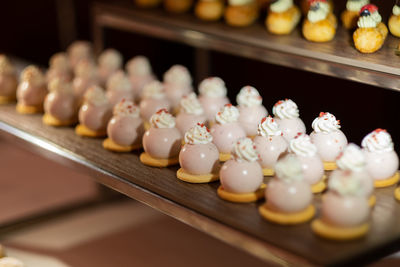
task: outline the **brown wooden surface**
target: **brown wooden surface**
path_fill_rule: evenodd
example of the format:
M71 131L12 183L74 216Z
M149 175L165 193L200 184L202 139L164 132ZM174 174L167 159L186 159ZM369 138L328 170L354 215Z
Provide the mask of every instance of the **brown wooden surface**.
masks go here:
M261 203L253 204L237 204L229 203L219 199L215 193L219 182L203 185L195 185L182 182L174 177L177 167L162 169L147 167L141 164L138 158L139 152L131 154L118 154L107 151L102 148L100 139L89 139L76 136L72 128L53 128L42 124L40 115L26 116L17 114L13 105L0 107L0 121L19 129L32 136L37 137L44 141L47 145L62 148L69 156L78 158L89 164L96 166L105 172L130 181L138 186L179 204L219 222L265 242L269 244L288 251L319 265L336 264L350 261L358 258L362 259L382 256L382 249L396 249L400 241L400 224L398 223L400 215L400 204L395 201L393 194L394 187L376 190L378 201L371 218L372 227L368 236L361 240L345 243L338 243L323 240L317 237L311 232L309 223L297 226L287 227L272 224L262 220L257 211L257 206ZM315 202L318 208L320 200L317 196Z
M302 36L300 24L292 34L285 36L276 36L268 33L263 24L262 20L251 26L243 28L230 27L223 22L204 22L196 18L193 14L171 15L161 9L147 10L136 9L130 2L118 0L111 4L101 3L96 3L93 9L94 39L97 46L101 46L101 28L109 28L128 31L187 44L193 46L232 54L255 59L274 64L295 68L382 87L399 90L400 58L394 54L400 40L389 35L382 49L373 54L361 54L354 47L351 33L339 26L334 40L326 43L314 43L306 41Z

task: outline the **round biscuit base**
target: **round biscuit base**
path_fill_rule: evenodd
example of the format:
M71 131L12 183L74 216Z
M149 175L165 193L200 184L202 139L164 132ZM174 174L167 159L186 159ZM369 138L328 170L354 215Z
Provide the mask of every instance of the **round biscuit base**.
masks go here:
M207 183L219 180L219 173L213 173L209 174L197 175L190 174L186 172L181 168L177 171L177 178L185 182L192 183Z
M398 173L397 171L393 176L386 179L380 180L374 180L374 184L375 188L379 188L388 187L398 183L400 179L399 171Z
M16 108L17 112L21 114L33 114L42 113L43 111L43 107L42 105L38 106L30 106L22 104L17 103Z
M225 162L231 159L231 154L229 153L219 153L219 161L224 162Z
M16 97L14 96L0 96L0 105L14 103L16 101Z
M324 178L322 179L317 183L311 186L311 189L312 193L316 194L319 193L323 192L326 188L326 183Z
M76 124L77 120L75 119L74 119L67 121L62 121L47 113L45 113L42 118L43 123L47 125L59 127L66 126L68 126Z
M400 187L399 187L395 189L394 195L397 200L400 201Z
M94 131L88 128L85 125L79 124L75 127L75 133L80 136L96 138L99 137L105 137L106 135L106 131Z
M340 241L344 241L356 239L360 238L366 235L369 229L369 224L365 223L359 226L353 227L340 227L329 225L325 223L320 219L316 219L311 223L311 227L314 233L321 237L332 240Z
M102 144L105 149L115 152L130 152L134 150L142 148L142 145L140 144L135 144L128 146L123 146L119 145L109 138L108 138L104 140Z
M332 171L337 169L337 165L336 162L332 162L324 161L323 164L324 166L324 170L327 171Z
M263 168L262 171L263 171L263 175L266 176L274 176L275 173L273 169L265 168Z
M304 223L310 220L314 217L315 213L315 208L313 205L309 205L305 210L299 212L293 213L283 213L275 211L269 210L266 204L265 204L261 206L258 209L261 216L268 221L283 225L292 225Z
M157 167L165 167L175 165L179 163L179 159L178 157L166 159L159 159L151 157L148 153L144 152L140 154L140 161L144 164L148 166Z
M262 184L259 189L255 192L240 194L229 192L224 190L224 189L221 184L217 189L217 193L220 198L227 201L238 203L249 203L258 201L260 199L264 198L266 186L266 184Z

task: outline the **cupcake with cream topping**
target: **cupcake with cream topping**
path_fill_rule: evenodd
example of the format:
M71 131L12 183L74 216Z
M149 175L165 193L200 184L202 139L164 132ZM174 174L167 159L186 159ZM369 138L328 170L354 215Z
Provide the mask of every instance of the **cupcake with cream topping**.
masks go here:
M312 124L312 127L314 131L310 134L311 140L316 146L318 150L318 153L324 162L324 170L333 170L337 168L335 161L336 159L347 145L347 138L340 129L340 122L333 114L326 112L321 112L317 118L315 118Z
M176 126L180 131L183 136L187 131L198 123L204 124L206 121L206 119L203 108L197 98L196 94L193 92L188 95L183 97L180 102L180 111L176 118Z
M328 187L328 191L322 199L321 218L317 219L312 222L312 230L318 235L324 238L336 240L350 240L360 238L367 234L369 227L368 221L370 212L370 208L366 197L365 188L362 184L362 181L355 172L349 171L343 171L329 179Z
M47 82L49 82L53 79L58 78L67 82L71 81L72 77L72 73L69 61L66 53L61 52L55 54L50 58L49 63L49 69L46 74L46 78Z
M288 141L295 137L299 133L306 133L306 128L303 122L299 117L299 110L295 102L289 99L284 99L286 100L281 100L276 103L273 107L272 111L274 116L275 121L277 122L283 134L283 137Z
M39 113L43 111L43 104L47 91L46 85L45 78L42 72L36 66L30 65L23 70L21 74L20 82L17 89L17 112L24 114L28 114Z
M400 5L399 0L396 0L396 2L392 9L392 14L389 19L388 23L389 29L392 35L397 36L395 37L400 37Z
M150 128L149 122L152 115L161 109L165 109L169 111L171 110L171 106L169 101L165 93L164 87L162 83L158 81L153 81L146 85L143 90L143 94L142 99L140 103L140 113L145 125L146 130Z
M240 115L239 118L239 122L246 133L248 137L253 137L257 135L258 125L262 118L268 115L266 108L262 104L262 98L256 88L250 86L246 86L242 88L237 96L236 101L237 102Z
M225 5L223 0L198 0L196 4L195 9L195 13L197 17L203 20L208 21L216 21L220 19L223 16Z
M239 27L243 27L248 26L254 23L254 22L258 17L259 8L256 0L228 0L228 4L225 10L224 15L226 23L232 26Z
M300 21L301 15L300 9L293 3L293 0L273 0L270 5L268 14L265 21L265 24L269 32L274 34L281 35L290 34Z
M192 78L187 68L181 65L173 65L169 70L164 73L163 80L165 91L167 98L171 104L174 114L178 112L181 98L185 95L187 95L193 91L192 84Z
M67 126L75 124L77 122L78 108L78 104L71 84L63 79L59 78L55 78L49 83L48 87L50 92L47 95L44 101L44 109L45 113L43 117L43 123L53 126Z
M269 182L265 193L266 203L259 207L259 212L263 218L269 221L284 225L290 225L303 223L311 219L315 213L315 208L312 204L313 195L309 183L304 178L304 174L301 163L295 155L288 154L279 159L275 166L276 174Z
M164 0L164 6L167 11L173 13L184 13L188 11L192 6L194 2L194 0Z
M129 79L126 74L122 70L118 70L113 74L110 77L107 82L107 86L106 88L107 90L106 95L109 100L109 101L113 107L114 106L119 103L122 99L125 99L134 102L134 93L132 89L132 86Z
M98 60L98 71L99 79L101 86L106 85L107 82L111 75L117 71L118 70L122 68L123 60L121 53L114 49L109 48L105 50L99 55Z
M319 193L326 189L326 185L323 180L324 176L324 167L323 162L318 154L317 148L311 141L310 137L306 134L298 133L289 143L289 152L297 156L298 159L301 163L304 174L304 178L311 186L313 193Z
M142 147L142 138L144 131L143 121L140 117L139 107L134 104L131 100L122 99L118 104L114 106L113 112L113 116L108 123L107 128L107 132L108 138L104 140L103 145L104 148L112 151L119 152L128 152Z
M399 165L399 159L397 154L394 150L394 145L391 138L390 134L386 130L382 129L377 129L365 136L361 145L365 154L367 167L366 167L369 174L374 180L375 187L386 187L395 184L399 181L399 175L398 171Z
M145 132L142 143L143 143L144 152L140 156L140 161L146 165L157 167L165 167L177 164L179 160L178 156L181 148L182 136L179 130L175 126L175 118L165 109L160 109L150 118L150 129Z
M213 139L208 128L204 124L198 123L185 133L184 139L185 143L179 154L179 162L181 167L177 172L177 177L181 180L192 183L206 183L218 180L219 178L219 153L217 147L212 142Z
M142 92L144 87L148 84L156 79L155 75L154 75L149 61L147 57L143 56L135 56L127 62L126 66L126 70L128 74L132 87L134 94L135 100L140 100L142 97Z
M86 41L75 41L68 46L67 51L68 59L71 67L75 72L75 67L77 66L80 61L84 60L89 61L93 61L93 51L91 43Z
M13 102L16 100L16 93L18 84L18 80L16 72L14 67L9 60L5 55L0 54L0 104L5 104Z
M236 142L240 138L246 137L246 134L244 130L240 125L238 121L239 117L239 110L231 104L227 104L215 115L216 122L211 129L211 133L213 137L213 142L217 147L220 153L220 161L226 161L230 159L232 147Z
M336 32L337 22L335 15L333 14L328 2L325 0L309 0L310 8L305 19L303 24L302 31L304 36L308 41L317 42L326 42L331 41L334 37Z
M288 146L287 141L283 138L282 133L278 125L274 119L270 116L263 118L258 126L258 135L254 138L254 142L260 155L260 164L263 169L263 174L266 176L270 176L274 175L275 165L277 161L279 156L287 150Z
M199 88L199 100L205 112L207 119L211 127L215 120L215 116L221 109L226 104L231 103L227 97L227 89L224 82L221 78L217 77L210 77L205 79L200 83Z
M259 199L264 197L265 184L263 184L263 176L262 169L258 162L259 158L259 155L253 142L250 138L245 137L237 140L232 147L232 158L223 164L219 174L220 176L221 185L218 189L218 196L223 199L228 201L235 202L244 203L257 201Z
M347 29L353 29L357 27L357 22L359 18L359 13L362 7L370 3L370 1L368 0L347 0L346 5L346 9L342 12L341 17L342 22L343 26Z
M97 86L91 86L86 92L84 96L84 102L79 111L79 124L75 129L76 134L81 136L92 137L101 137L106 136L106 131L108 122L112 116L112 107L108 100L104 91L101 87Z

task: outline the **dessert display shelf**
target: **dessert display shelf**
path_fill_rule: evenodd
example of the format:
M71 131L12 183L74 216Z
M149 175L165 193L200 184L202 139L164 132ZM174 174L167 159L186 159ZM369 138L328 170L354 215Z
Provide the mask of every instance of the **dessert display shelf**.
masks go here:
M144 10L135 8L133 4L120 1L114 1L110 4L97 2L93 5L93 13L94 41L98 51L102 50L103 38L103 29L107 28L127 31L158 38L183 43L198 48L217 51L258 60L274 64L312 72L395 90L400 90L400 85L398 81L400 73L400 59L395 53L399 43L399 39L389 35L382 48L374 54L362 54L356 50L352 42L352 34L340 25L337 30L334 40L326 43L312 43L303 38L300 25L292 34L285 36L276 36L268 33L261 20L250 27L236 28L226 25L223 21L215 22L205 22L198 19L192 14L169 14L161 9ZM203 50L202 59L206 58ZM201 62L203 69L205 64Z
M17 113L14 105L0 106L0 137L23 146L44 156L92 176L96 181L142 202L185 223L269 262L273 262L282 266L305 266L350 264L355 261L372 261L398 249L400 244L400 225L398 221L400 214L400 204L393 196L395 187L376 189L377 203L372 213L371 230L365 238L349 242L335 242L322 239L313 234L309 223L293 226L281 226L263 220L257 211L262 202L249 204L238 204L225 201L216 196L219 182L207 184L190 184L175 178L178 166L166 168L154 168L143 165L139 160L140 151L122 154L108 151L102 147L102 139L85 138L75 135L73 127L56 128L42 124L42 115L22 115ZM318 209L320 205L320 196L316 195L313 203Z

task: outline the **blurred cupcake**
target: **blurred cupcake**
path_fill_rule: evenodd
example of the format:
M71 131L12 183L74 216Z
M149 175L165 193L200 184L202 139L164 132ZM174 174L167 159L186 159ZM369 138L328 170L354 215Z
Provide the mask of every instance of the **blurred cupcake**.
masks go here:
M151 66L149 61L146 57L142 56L136 56L128 61L126 65L126 70L130 79L134 95L136 101L140 101L142 97L142 92L144 87L148 84L156 79L155 75L153 74Z
M72 77L72 72L67 55L66 53L57 53L53 55L50 59L49 64L49 69L46 74L46 78L47 82L49 82L53 79L57 78L68 82L71 81Z
M122 68L123 60L121 53L114 49L106 49L99 55L98 60L98 73L99 77L100 85L104 86L112 74L113 74L118 70Z
M176 126L180 131L183 136L186 132L193 127L198 123L203 124L207 121L202 107L195 93L192 93L183 97L180 103L181 108L179 113L176 118Z
M93 51L91 43L86 41L75 41L67 47L67 52L69 63L71 68L75 71L75 68L79 62L83 60L94 61L93 56Z
M192 84L192 78L187 68L181 65L173 65L169 70L164 73L163 80L164 87L167 97L171 104L173 113L177 113L179 109L180 99L185 95L187 95L193 91Z
M14 67L9 60L5 55L0 54L0 104L5 104L13 102L16 100L16 93L18 85L18 80L16 72Z
M223 0L198 0L196 4L195 9L195 13L197 17L203 20L208 21L214 21L218 20L223 16L225 5Z
M194 1L192 0L164 0L164 6L167 11L173 13L183 13L189 11L189 10L192 6Z
M232 26L239 27L243 27L251 25L258 17L259 8L256 0L228 0L228 6L226 7L224 15L226 23Z
M118 70L118 71L111 75L107 82L107 86L106 88L107 90L106 95L111 105L114 106L119 103L122 99L125 99L134 102L134 93L132 89L132 86L129 79L126 74L122 70Z
M290 34L300 21L301 15L300 9L295 5L294 6L293 0L272 0L267 17L265 21L265 24L269 32L280 35Z

